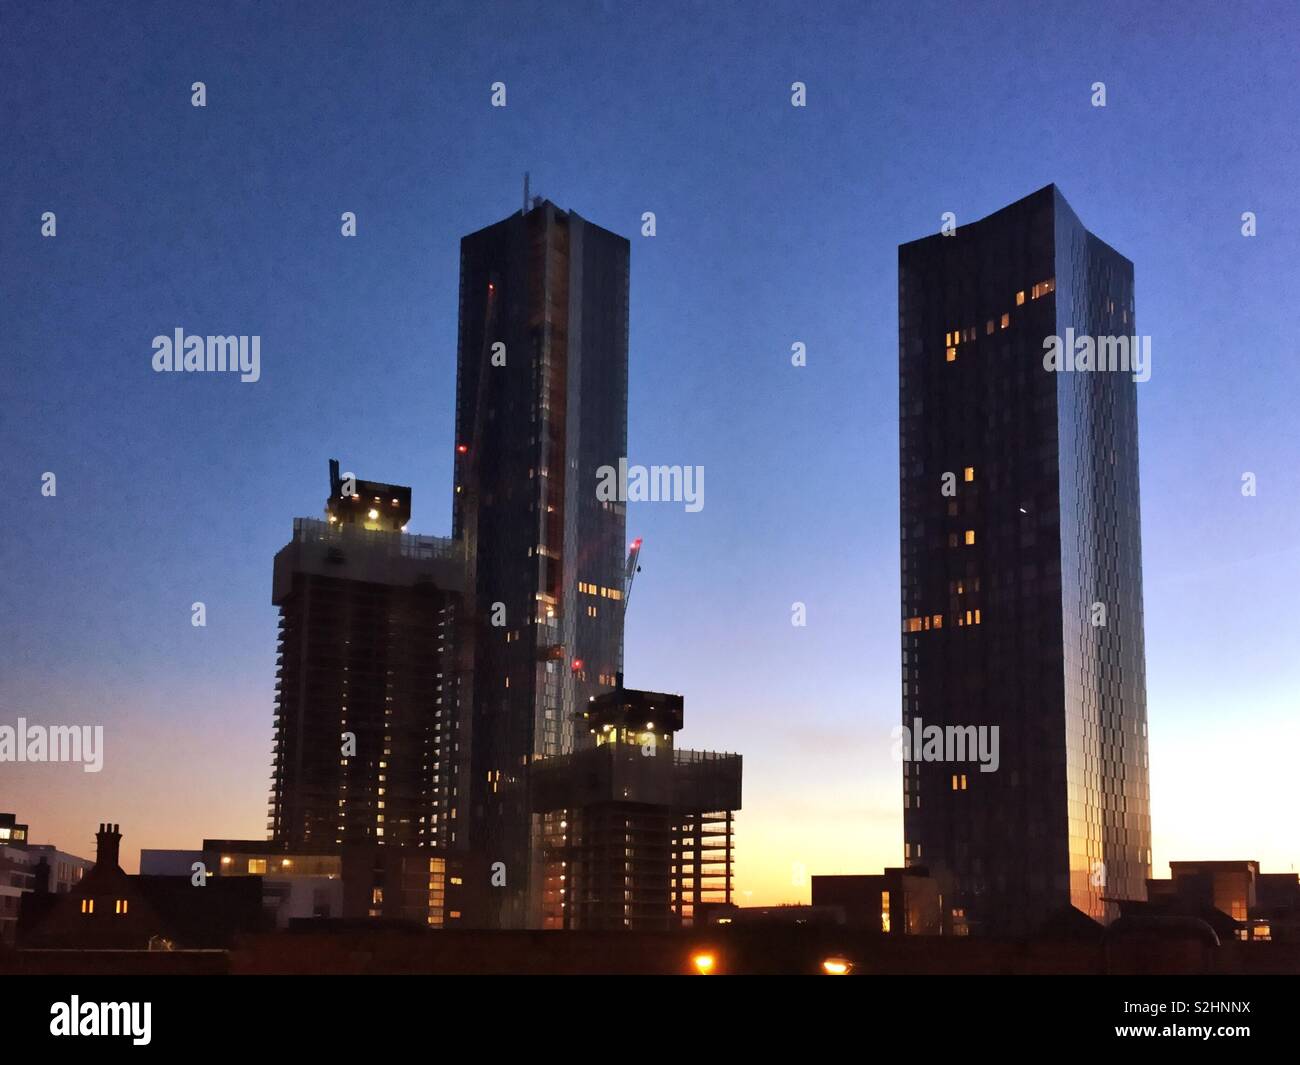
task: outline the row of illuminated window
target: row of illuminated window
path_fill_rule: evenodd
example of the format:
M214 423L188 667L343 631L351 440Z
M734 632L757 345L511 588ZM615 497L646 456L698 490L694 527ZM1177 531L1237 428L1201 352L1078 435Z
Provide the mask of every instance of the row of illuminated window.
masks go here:
M975 341L978 327L972 326L966 328L945 332L946 362L956 362L958 347L961 343ZM999 328L1004 330L1010 327L1011 317L1009 312L1004 312L999 319L987 319L985 331L986 335L991 335ZM1034 300L1054 291L1055 283L1053 278L1033 285L1030 291L1030 298ZM1023 305L1026 300L1026 290L1021 290L1016 293L1015 302L1017 307Z
M623 598L622 590L600 586L590 582L578 581L578 588L579 592L596 596L618 600Z
M908 633L943 629L944 617L943 613L933 615L912 617L905 620L903 626L903 632ZM964 617L960 611L955 616L956 624L960 627L967 625L981 625L981 613L980 609L966 610Z
M93 915L95 911L95 899L86 898L81 900L81 913L85 915ZM119 915L124 915L128 913L129 907L129 900L123 899L115 899L115 913Z

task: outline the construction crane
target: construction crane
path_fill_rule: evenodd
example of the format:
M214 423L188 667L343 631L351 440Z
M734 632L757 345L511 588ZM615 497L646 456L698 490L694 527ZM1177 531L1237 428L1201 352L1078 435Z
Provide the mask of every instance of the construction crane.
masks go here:
M623 607L625 616L635 574L639 571L638 561L643 539L637 538L631 544L626 563L623 593Z
M640 571L639 558L643 539L637 538L631 543L625 566L622 607L624 615L624 623L626 623L626 615L635 574ZM624 645L626 636L625 630L619 646L619 661L616 685L620 691L623 687L623 673Z

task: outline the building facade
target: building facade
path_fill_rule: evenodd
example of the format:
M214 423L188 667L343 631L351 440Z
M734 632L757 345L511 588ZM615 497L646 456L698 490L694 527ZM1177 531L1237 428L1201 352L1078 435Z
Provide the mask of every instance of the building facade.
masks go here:
M65 894L71 891L94 865L93 861L60 851L53 844L31 844L27 825L17 823L15 814L0 813L0 944L15 944L20 913L25 897L34 892Z
M482 927L488 880L481 858L470 852L404 846L379 840L304 850L273 841L209 839L196 851L141 851L141 871L160 875L189 876L194 862L200 862L213 878L253 877L260 880L264 906L277 928L286 928L295 921L327 919L405 921L433 929Z
M944 932L939 886L922 866L887 868L880 874L812 875L811 880L811 897L813 907L837 907L843 914L845 923L854 927L878 929L882 933L894 935L938 935Z
M542 867L528 796L528 771L534 760L571 752L575 714L592 696L613 687L622 649L626 503L597 500L599 469L626 457L627 409L629 245L626 240L548 202L530 201L523 211L464 238L461 247L453 536L466 547L473 606L471 713L462 733L471 750L469 809L471 845L493 861L497 879L495 923L503 927L538 927L541 922Z
M458 730L460 698L456 632L464 583L464 555L457 544L442 538L407 534L411 489L342 475L333 461L326 520L295 519L293 540L275 557L273 601L280 609L273 774L268 827L273 840L292 847L332 851L343 844L388 843L400 846L454 847L461 845L458 818L468 761Z
M683 696L619 687L591 699L579 716L577 749L573 754L541 760L534 766L532 789L536 828L542 839L542 927L582 930L663 930L694 925L708 907L726 906L732 902L734 817L741 804L741 755L677 749L674 736L683 724Z
M958 740L981 736L997 753L978 764L946 745L904 761L905 863L926 866L941 884L948 920L958 932L1022 933L1069 905L1100 921L1116 917L1115 899L1141 899L1151 861L1138 471L1135 368L1054 370L1044 361L1055 336L1063 345L1084 337L1115 354L1121 337L1137 346L1132 264L1084 228L1057 188L1051 185L977 222L899 247L901 577L903 725L915 736L934 725Z

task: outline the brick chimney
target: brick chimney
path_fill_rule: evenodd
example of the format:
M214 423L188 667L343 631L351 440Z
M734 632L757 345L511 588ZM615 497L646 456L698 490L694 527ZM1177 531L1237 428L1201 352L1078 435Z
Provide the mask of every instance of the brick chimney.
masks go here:
M97 851L96 868L107 870L119 868L119 852L121 835L117 824L100 823L96 837L97 841Z

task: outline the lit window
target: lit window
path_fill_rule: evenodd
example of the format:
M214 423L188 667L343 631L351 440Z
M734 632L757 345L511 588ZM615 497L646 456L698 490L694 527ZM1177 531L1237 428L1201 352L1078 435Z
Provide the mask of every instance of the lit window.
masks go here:
M975 530L966 530L965 535L965 545L973 545L975 542Z
M995 329L995 320L991 319L986 322L986 335L990 335L994 333Z
M248 859L248 873L251 875L264 875L267 870L267 864L266 859Z
M943 616L941 614L933 615L933 628L938 629L942 627Z
M882 932L890 932L891 928L890 923L890 893L886 891L881 893L881 928Z
M980 616L980 610L976 609L974 613L974 624L979 625L981 621Z
M94 912L94 899L83 899L81 903L81 912L88 915Z
M1004 329L1008 328L1010 323L1010 317L1009 313L1003 313L1001 320L1001 328Z
M124 915L128 913L129 902L125 898L116 900L115 912L120 915Z
M946 362L952 362L956 360L956 347L949 346L946 351Z
M964 480L967 482L973 482L975 473L974 467L964 467Z
M372 891L372 903L377 905L383 903L383 891L382 887L375 887Z
M1025 294L1024 290L1021 290L1016 293L1016 306L1022 305L1025 301Z

